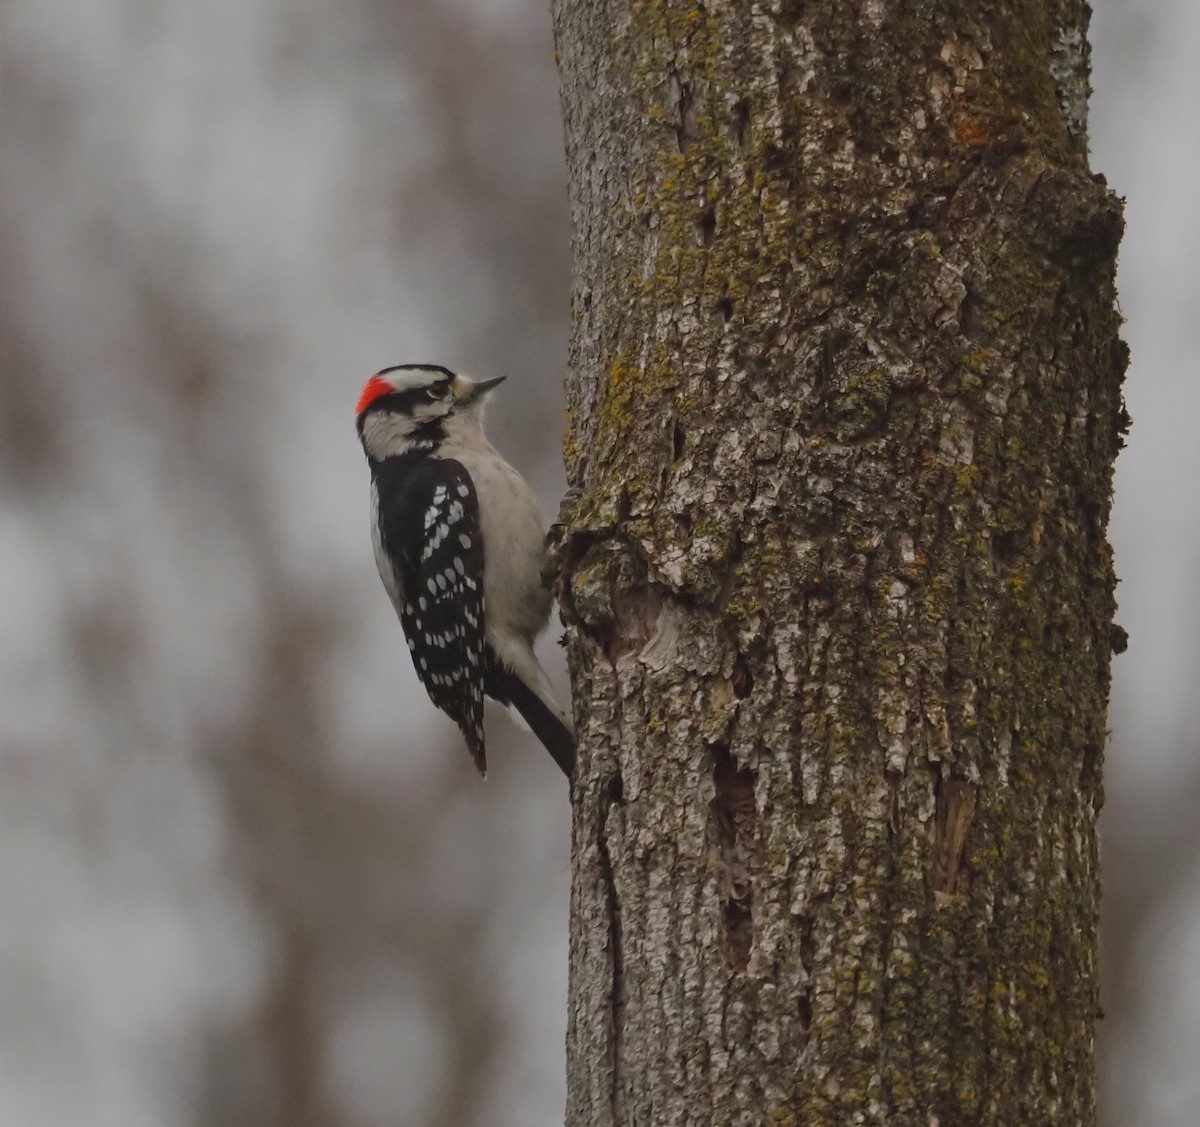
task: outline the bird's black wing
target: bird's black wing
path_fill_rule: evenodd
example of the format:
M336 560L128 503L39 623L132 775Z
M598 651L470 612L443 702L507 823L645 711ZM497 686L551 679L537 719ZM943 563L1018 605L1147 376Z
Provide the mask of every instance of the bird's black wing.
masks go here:
M487 772L483 724L484 630L483 549L477 496L470 476L460 462L450 459L425 459L406 471L399 487L381 491L391 499L379 507L380 534L390 558L396 561L403 602L400 616L417 673L434 704L458 723L480 774Z

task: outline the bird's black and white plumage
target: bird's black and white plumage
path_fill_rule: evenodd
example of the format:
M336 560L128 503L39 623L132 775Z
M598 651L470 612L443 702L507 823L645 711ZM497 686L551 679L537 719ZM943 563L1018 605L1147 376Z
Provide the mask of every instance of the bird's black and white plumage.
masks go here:
M457 722L480 773L486 768L483 710L484 695L512 708L540 739L569 779L573 770L575 742L569 717L553 698L547 678L534 653L533 643L548 621L551 598L541 579L545 555L545 530L531 489L483 437L481 416L484 397L501 379L476 383L437 365L403 365L380 372L366 383L358 403L356 425L372 474L372 525L375 556L380 575L401 620L416 671L434 704Z

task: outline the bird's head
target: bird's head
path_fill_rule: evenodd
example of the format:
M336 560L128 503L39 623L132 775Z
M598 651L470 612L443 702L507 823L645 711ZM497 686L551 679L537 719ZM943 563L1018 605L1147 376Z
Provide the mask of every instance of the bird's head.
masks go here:
M363 387L357 406L357 428L368 457L379 460L417 450L434 448L447 437L447 428L453 426L456 419L478 426L485 396L506 377L476 382L437 365L408 364L385 369L370 378Z

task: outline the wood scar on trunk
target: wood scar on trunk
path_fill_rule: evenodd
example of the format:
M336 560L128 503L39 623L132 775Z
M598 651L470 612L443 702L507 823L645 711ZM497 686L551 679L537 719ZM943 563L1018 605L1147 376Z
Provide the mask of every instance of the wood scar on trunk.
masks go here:
M940 905L954 897L967 882L962 869L966 841L973 822L977 799L977 787L972 783L959 779L944 779L937 783L935 817L930 884L936 902Z
M716 842L724 870L722 894L722 922L725 956L730 967L736 972L743 972L748 965L753 944L753 924L752 911L754 892L751 864L748 855L753 848L756 827L755 782L753 771L739 768L727 749L719 747L714 750L714 795L711 805L715 823Z

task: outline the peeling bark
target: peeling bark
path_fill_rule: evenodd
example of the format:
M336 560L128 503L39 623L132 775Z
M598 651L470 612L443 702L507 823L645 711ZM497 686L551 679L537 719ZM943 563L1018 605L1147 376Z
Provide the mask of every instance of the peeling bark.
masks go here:
M1106 533L1113 463L1126 423L1113 277L1122 211L1086 163L1087 6L1077 0L829 4L660 0L555 0L575 240L568 472L579 499L565 519L557 554L581 748L574 797L568 1125L692 1124L1094 1124L1096 846L1115 585Z

